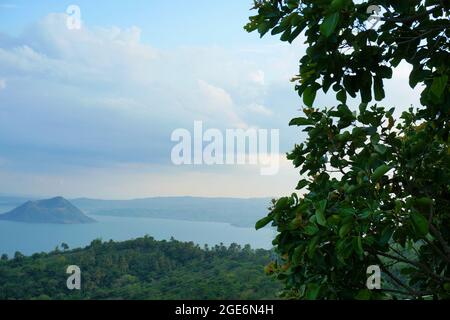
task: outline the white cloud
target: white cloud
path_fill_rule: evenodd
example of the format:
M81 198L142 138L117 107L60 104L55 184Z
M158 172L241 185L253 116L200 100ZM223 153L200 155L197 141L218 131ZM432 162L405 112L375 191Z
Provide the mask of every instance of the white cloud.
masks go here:
M265 83L265 75L263 71L262 70L258 70L253 72L249 75L250 80L259 85L264 85Z
M100 168L77 168L72 171L63 173L27 173L10 171L0 170L0 181L9 181L7 190L0 188L0 192L6 192L14 194L28 194L38 196L47 196L57 194L72 198L80 197L111 198L122 199L153 196L187 196L230 197L277 197L292 193L300 177L297 170L281 155L279 172L272 176L261 176L259 165L229 166L220 166L213 170L209 166L198 167L194 170L188 166L153 166L146 164L135 164L111 166L107 166Z
M45 105L47 98L54 99L61 92L76 105L86 105L86 101L91 101L91 108L98 106L110 106L113 110L120 106L127 106L130 111L136 106L146 106L148 119L154 121L167 113L178 114L177 119L187 122L205 116L214 123L219 123L225 126L242 126L245 122L242 118L246 105L256 98L261 99L261 91L254 88L255 82L262 86L264 79L264 74L253 61L236 57L232 50L226 50L222 48L179 48L175 50L158 50L140 41L141 30L135 26L128 29L110 28L91 28L85 27L80 30L70 30L65 27L65 14L50 14L46 18L27 29L23 36L15 41L16 46L3 46L0 42L0 69L5 73L18 79L15 84L18 93L30 78L39 81L41 88L26 94L34 103L41 101ZM241 78L241 70L253 75L248 79ZM46 92L51 92L51 97L44 97ZM72 94L69 98L68 89Z
M167 165L171 148L170 133L178 127L191 128L194 120L202 120L207 127L225 128L242 127L280 128L281 144L290 149L298 135L286 134L289 120L297 114L302 103L289 80L298 69L298 60L305 48L294 45L279 44L248 48L231 48L212 46L159 49L142 42L140 29L136 26L127 29L83 26L81 30L66 29L66 14L51 14L25 30L19 38L0 37L0 89L9 88L0 95L0 155L4 160L0 177L4 187L19 193L42 190L49 194L61 187L56 181L72 181L63 185L66 194L101 195L145 196L155 194L233 195L268 195L280 190L287 192L295 187L294 182L288 184L285 174L263 178L259 177L259 167L242 173L241 169L228 171L219 167L210 168L211 172L189 172L190 168L179 168L180 172ZM387 86L389 103L413 101L417 95L411 95L405 83L404 75ZM141 175L140 170L117 169L117 164L144 163L149 167L166 166L160 172ZM321 106L336 104L334 97L327 97ZM295 173L289 176L293 181L299 177ZM82 167L81 173L71 167ZM0 187L0 193L10 191Z
M86 189L84 184L92 183L91 174L79 175L74 166L94 171L104 168L112 174L117 165L137 162L155 166L164 166L169 173L173 168L170 163L170 152L173 145L169 135L176 128L192 128L194 120L203 120L205 127L222 129L260 126L254 116L255 112L265 112L260 107L249 111L248 106L258 102L262 107L266 98L277 99L270 92L271 88L267 83L265 74L272 74L270 84L284 85L290 91L290 84L277 74L279 66L271 72L267 60L279 47L246 51L241 48L209 47L181 47L161 50L141 41L141 30L136 27L125 29L91 27L85 24L81 30L66 29L66 16L62 14L51 14L25 30L18 38L0 38L0 63L1 77L8 80L8 95L0 95L0 157L6 158L9 172L26 172L31 177L57 176L59 180L69 181L74 176L78 177L71 190L81 192ZM16 189L26 188L26 177L17 180ZM124 184L133 185L133 180L124 178ZM108 183L99 181L98 185L108 189ZM283 123L290 117L280 118ZM44 188L44 181L37 189ZM282 92L275 95L286 97ZM232 184L233 175L228 178Z
M264 115L265 116L269 116L273 115L273 112L271 110L264 106L259 104L252 104L248 106L248 109L252 112Z
M201 91L204 95L208 102L221 108L229 109L233 106L233 102L231 96L223 89L212 85L202 80L199 80L199 86Z
M234 104L232 99L229 93L222 88L214 86L202 80L199 80L198 83L201 95L201 99L205 102L202 110L197 110L200 112L204 112L206 111L209 117L215 117L218 115L223 115L222 121L229 123L233 127L237 127L241 128L247 126L237 114L234 110Z

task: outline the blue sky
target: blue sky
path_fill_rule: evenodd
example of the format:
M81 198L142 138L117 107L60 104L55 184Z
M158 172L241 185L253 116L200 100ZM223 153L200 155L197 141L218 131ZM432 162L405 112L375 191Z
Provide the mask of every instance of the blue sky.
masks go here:
M0 0L2 24L2 31L12 34L18 34L32 21L36 21L51 12L64 12L69 5L74 4L79 6L82 10L82 18L87 25L107 26L116 26L124 29L135 24L143 30L142 41L160 47L176 47L182 45L235 45L262 44L257 34L246 34L242 29L249 15L252 1L219 1L201 0L189 1L181 0L167 1L143 0L121 1L110 1L106 0L94 1L85 0L77 1L66 1L44 0L40 1L18 0L14 1ZM265 38L262 43L275 43L276 39Z
M248 34L242 29L250 12L251 1L137 1L0 1L0 193L45 196L61 195L71 197L128 198L167 195L224 196L244 197L261 196L277 196L292 192L299 176L287 161L282 160L279 175L261 176L258 168L250 166L174 166L169 159L173 143L170 139L171 132L177 128L192 129L194 120L202 120L206 127L220 129L250 127L280 130L280 157L305 137L297 130L286 125L297 114L302 105L289 80L298 71L298 61L305 49L300 40L291 45L282 43L275 37L260 39L256 33ZM400 110L418 102L418 92L407 88L408 68L402 64L387 87L389 99L385 104L400 106ZM72 4L80 6L83 24L81 30L69 30L66 26L66 8ZM320 95L317 104L334 105L334 98Z

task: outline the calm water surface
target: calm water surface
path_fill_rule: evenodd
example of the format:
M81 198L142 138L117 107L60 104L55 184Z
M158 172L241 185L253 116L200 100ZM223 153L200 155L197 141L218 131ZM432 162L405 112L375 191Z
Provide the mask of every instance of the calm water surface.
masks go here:
M11 256L16 250L28 255L38 252L46 252L52 250L63 242L67 243L70 248L82 247L88 245L93 239L100 238L105 241L112 239L116 241L121 241L149 235L158 240L174 238L181 241L190 241L202 245L207 244L211 246L221 243L228 245L234 242L242 245L249 244L254 248L262 248L269 249L274 236L274 230L267 228L257 231L253 228L238 228L226 223L204 222L197 222L174 220L143 218L132 218L101 216L90 216L99 222L91 224L66 225L50 224L32 224L4 221L0 221L0 253L6 253Z

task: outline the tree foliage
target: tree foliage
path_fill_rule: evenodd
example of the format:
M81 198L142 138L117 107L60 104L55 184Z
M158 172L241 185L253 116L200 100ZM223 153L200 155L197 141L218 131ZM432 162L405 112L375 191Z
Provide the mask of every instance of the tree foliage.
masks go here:
M450 159L449 136L450 94L449 75L450 1L431 0L365 1L337 0L269 0L255 2L256 13L245 27L248 32L257 30L262 36L270 31L272 35L281 34L281 40L291 42L298 38L304 39L307 49L300 61L299 73L293 80L305 106L302 116L291 120L290 125L301 127L307 135L306 141L297 145L287 156L300 171L301 177L297 187L302 196L296 194L278 199L267 216L256 224L258 228L270 223L279 230L274 242L280 258L268 266L268 270L285 283L285 296L303 299L343 299L428 298L441 299L450 297ZM393 108L379 106L376 102L385 99L384 82L392 77L393 71L403 60L413 67L408 79L411 87L421 91L421 106L417 109L410 108L395 119ZM366 268L371 265L379 265L383 272L382 289L370 291L366 289ZM318 108L314 102L318 90L336 95L336 105ZM381 9L379 26L371 28L367 21L374 4ZM347 103L348 97L362 99L358 110L352 110Z
M156 241L151 236L123 242L94 240L87 248L43 253L37 253L28 258L19 253L11 260L4 255L0 261L0 300L9 299L142 299L158 300L163 299L268 299L276 297L276 292L281 289L278 283L266 277L263 272L264 265L270 260L272 252L260 249L254 250L249 246L241 247L235 243L227 247L220 245L203 249L191 242L185 243L173 240L169 241ZM69 265L78 265L81 271L81 290L68 290L66 286L67 277L66 270Z

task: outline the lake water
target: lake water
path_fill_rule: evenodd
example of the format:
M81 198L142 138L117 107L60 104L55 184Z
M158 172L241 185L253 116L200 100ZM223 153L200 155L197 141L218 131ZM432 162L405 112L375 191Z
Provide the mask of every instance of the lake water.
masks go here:
M265 228L257 231L253 228L239 228L225 223L203 222L196 222L176 220L141 218L132 218L101 216L90 216L99 222L98 223L69 225L49 224L32 224L4 221L0 221L0 253L6 253L11 257L16 250L28 255L38 252L47 252L52 250L63 242L67 243L70 248L84 247L97 238L107 241L111 239L117 241L121 241L141 237L147 234L158 240L174 238L181 241L190 241L202 245L207 244L211 246L221 243L228 245L234 242L242 245L249 244L254 248L263 248L268 249L272 247L271 243L275 235L273 229Z

